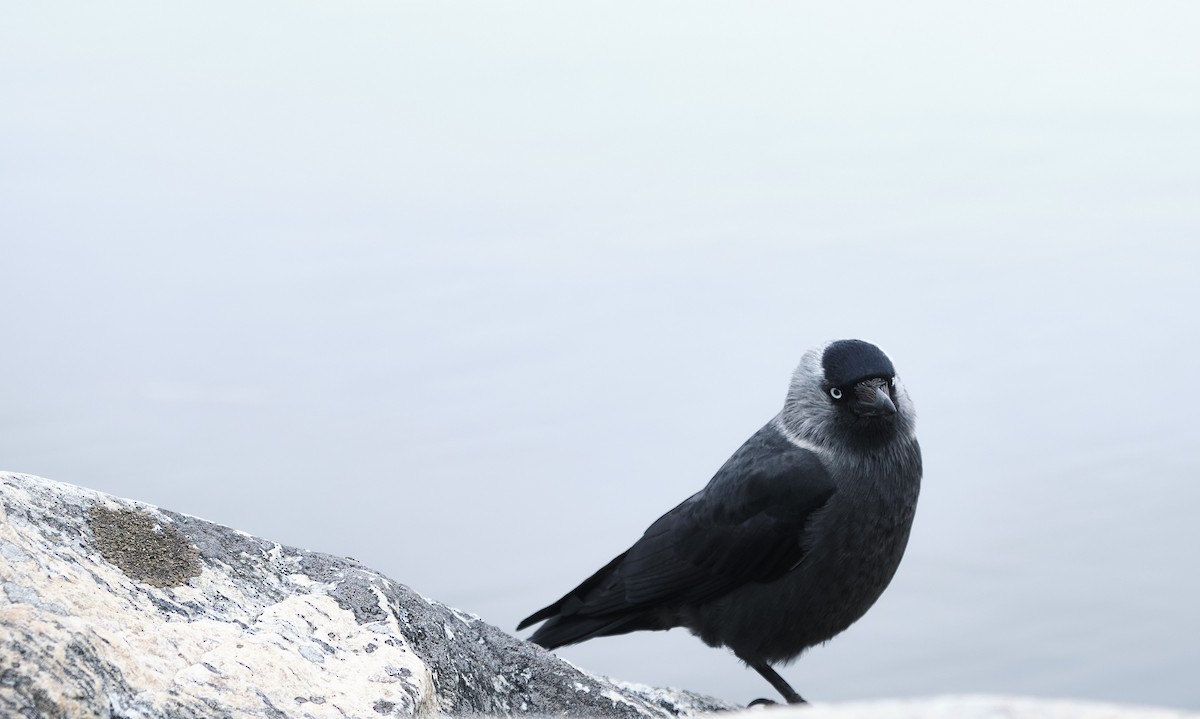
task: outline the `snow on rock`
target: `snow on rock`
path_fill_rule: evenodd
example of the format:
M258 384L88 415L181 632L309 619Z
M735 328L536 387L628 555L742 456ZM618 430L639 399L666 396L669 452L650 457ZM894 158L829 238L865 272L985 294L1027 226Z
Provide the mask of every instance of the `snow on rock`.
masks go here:
M208 717L367 717L442 714L526 714L637 718L687 715L730 708L718 701L681 691L623 687L584 672L469 615L433 602L352 560L286 547L190 516L27 475L0 473L0 716L136 717L140 719Z

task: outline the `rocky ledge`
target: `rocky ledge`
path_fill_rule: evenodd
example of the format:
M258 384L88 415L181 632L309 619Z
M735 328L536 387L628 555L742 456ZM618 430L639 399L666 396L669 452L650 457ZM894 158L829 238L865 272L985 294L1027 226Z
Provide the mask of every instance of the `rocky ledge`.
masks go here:
M0 717L94 717L129 719L236 717L300 718L435 715L541 715L636 718L686 716L735 708L718 700L685 692L625 684L593 676L468 614L432 601L350 559L286 547L190 516L27 475L0 474ZM1010 719L1196 719L1200 715L1168 710L1002 697L946 697L930 699L770 709L775 719L898 719L1006 717Z
M0 717L217 717L371 717L427 714L556 715L641 718L689 715L731 707L718 701L690 693L615 683L587 673L468 614L435 602L349 559L283 546L190 516L27 475L0 474Z

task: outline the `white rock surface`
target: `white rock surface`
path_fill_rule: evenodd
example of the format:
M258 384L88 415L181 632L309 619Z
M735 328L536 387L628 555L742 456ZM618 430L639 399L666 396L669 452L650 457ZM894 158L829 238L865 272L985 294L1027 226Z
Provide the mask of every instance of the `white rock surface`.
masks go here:
M1171 709L1107 704L1069 700L1038 699L1026 697L968 695L912 699L814 705L802 707L765 707L771 719L1200 719L1200 714ZM736 714L741 719L765 719L758 708Z
M665 717L723 708L719 702L681 692L625 689L586 673L469 615L434 603L351 560L280 546L203 520L32 476L0 472L0 716L135 717L377 717L382 715L552 713L622 717Z

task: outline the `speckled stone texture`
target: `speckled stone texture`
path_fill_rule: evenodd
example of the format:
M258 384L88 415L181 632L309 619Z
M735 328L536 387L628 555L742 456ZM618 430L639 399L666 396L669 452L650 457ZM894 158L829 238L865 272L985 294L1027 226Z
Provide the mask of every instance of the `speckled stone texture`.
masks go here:
M368 717L428 715L557 715L631 718L680 716L731 708L719 701L683 692L614 683L588 674L465 613L440 605L350 559L286 547L189 516L28 475L0 474L0 717L173 717Z

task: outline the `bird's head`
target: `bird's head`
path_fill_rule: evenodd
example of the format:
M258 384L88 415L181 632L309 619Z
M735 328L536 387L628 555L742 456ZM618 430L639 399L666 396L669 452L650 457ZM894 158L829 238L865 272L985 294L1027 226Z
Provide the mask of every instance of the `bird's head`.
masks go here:
M804 355L792 378L782 417L789 430L799 436L819 444L846 443L862 446L882 444L898 436L911 434L915 417L908 395L898 380L891 360L875 345L859 340L835 340L811 349Z

